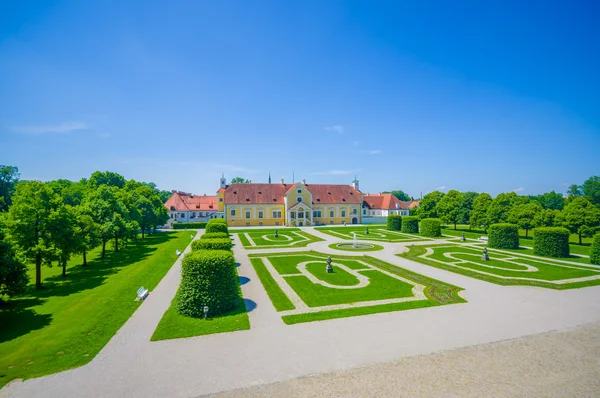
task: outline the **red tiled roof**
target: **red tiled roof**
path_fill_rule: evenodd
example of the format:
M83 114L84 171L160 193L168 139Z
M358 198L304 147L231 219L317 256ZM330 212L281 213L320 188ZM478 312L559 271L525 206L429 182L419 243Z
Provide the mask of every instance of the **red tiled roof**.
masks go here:
M364 202L366 206L372 209L394 210L398 209L406 210L410 209L409 204L411 202L403 202L396 198L393 194L389 193L384 193L375 195L368 194L364 196Z
M225 191L224 200L224 204L280 204L284 203L284 196L294 188L298 184L285 184L251 183L243 184L231 184ZM313 204L362 204L361 192L348 185L322 184L306 184L305 187L312 195Z
M165 204L168 210L174 209L176 211L217 211L217 196L208 196L204 195L202 196L190 195L180 192L174 192Z
M312 200L313 204L362 204L362 193L349 185L327 184L307 184L306 187L312 194Z
M418 201L411 201L410 203L409 201L407 207L410 209L412 209L416 207L418 207L420 202Z

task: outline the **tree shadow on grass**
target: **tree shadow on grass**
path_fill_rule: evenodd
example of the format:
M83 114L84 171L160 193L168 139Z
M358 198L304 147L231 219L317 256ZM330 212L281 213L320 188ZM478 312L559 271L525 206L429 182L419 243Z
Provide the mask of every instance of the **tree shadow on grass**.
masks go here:
M40 329L50 324L52 317L50 314L38 314L34 309L30 308L39 305L44 302L38 298L26 298L22 299L15 299L3 304L0 308L0 343L6 342L27 334L32 331Z

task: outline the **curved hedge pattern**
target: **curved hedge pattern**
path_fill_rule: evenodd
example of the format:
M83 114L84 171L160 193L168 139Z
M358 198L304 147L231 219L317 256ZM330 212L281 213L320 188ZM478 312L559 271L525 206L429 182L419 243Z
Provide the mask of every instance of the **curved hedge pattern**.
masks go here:
M402 221L402 216L397 214L389 214L387 218L387 230L401 231Z
M496 224L492 224L488 230L488 247L500 249L517 249L519 246L519 231L517 225L506 223L500 223Z
M233 310L240 302L239 287L235 260L232 251L196 251L186 255L182 263L182 275L181 284L177 294L177 311L182 315L194 317L203 317L203 308L206 304L209 308L208 315L212 317Z
M599 233L594 236L590 252L590 261L592 264L596 264L600 265L600 233Z
M421 236L430 237L441 237L441 220L436 218L426 218L421 221L420 228L420 232Z
M209 250L226 250L230 251L232 248L232 242L230 238L216 238L214 239L204 239L196 240L192 242L192 251Z
M199 239L212 239L225 238L229 239L229 235L228 233L218 232L213 232L211 233L205 233L199 237L201 238Z
M566 228L558 227L542 227L533 229L534 239L534 254L539 256L560 257L568 257L570 253L569 240L570 233Z
M419 220L417 216L405 216L402 220L401 232L406 233L419 233Z

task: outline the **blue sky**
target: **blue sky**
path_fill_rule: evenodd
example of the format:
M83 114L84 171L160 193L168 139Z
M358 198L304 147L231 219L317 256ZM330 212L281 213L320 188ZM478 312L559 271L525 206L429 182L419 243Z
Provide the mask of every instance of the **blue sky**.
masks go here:
M270 171L274 181L306 178L309 183L350 183L356 173L364 192L401 189L416 197L436 189L487 191L493 194L514 190L524 194L566 190L565 184L579 183L600 172L600 31L596 19L600 9L593 1L467 2L329 1L126 1L8 1L0 2L0 163L18 166L24 179L78 179L98 170L110 170L138 180L154 181L161 188L212 194L223 171L228 179L237 175L264 183Z

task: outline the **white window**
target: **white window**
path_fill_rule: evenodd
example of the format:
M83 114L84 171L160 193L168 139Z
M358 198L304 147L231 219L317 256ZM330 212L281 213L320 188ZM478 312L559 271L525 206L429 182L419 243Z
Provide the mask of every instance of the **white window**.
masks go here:
M245 215L246 217L244 218L251 218L251 214L250 210L246 210Z
M342 210L341 211L341 217L346 217L346 210L344 209Z
M352 209L352 214L357 214L357 209L355 208Z
M314 210L313 213L313 217L317 218L321 218L322 216L321 210Z
M184 218L184 213L180 213L180 218Z
M263 212L261 209L258 213L258 218L262 219L263 217Z
M230 211L230 215L233 216L237 215L236 214L236 212L235 208L232 208Z
M273 210L273 218L281 218L282 216L281 210Z
M300 190L299 188L297 191L298 194L301 194L302 192L301 188Z
M331 218L335 217L335 213L334 209L330 209L330 216Z

